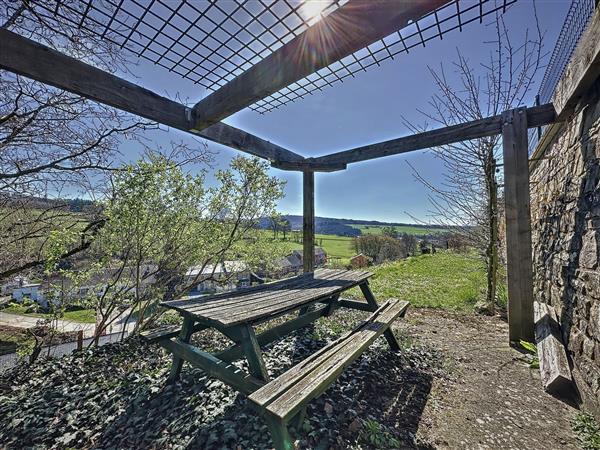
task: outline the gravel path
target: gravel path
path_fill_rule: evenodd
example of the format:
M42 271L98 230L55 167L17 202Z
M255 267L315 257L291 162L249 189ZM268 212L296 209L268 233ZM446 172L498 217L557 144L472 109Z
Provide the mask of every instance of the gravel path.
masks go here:
M446 360L445 366L450 376L435 379L419 425L418 436L436 448L519 449L543 448L548 449L578 449L577 440L571 429L570 423L577 410L545 393L542 387L538 371L529 369L522 354L508 346L508 325L498 317L467 316L438 311L413 309L407 317L405 332L414 340L439 351Z

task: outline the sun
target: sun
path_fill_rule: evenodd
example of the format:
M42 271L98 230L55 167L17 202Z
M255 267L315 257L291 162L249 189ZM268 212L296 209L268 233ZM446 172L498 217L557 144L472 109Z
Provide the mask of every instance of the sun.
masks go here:
M321 15L320 14L331 2L327 0L305 0L298 10L301 16L311 25L312 25L321 19Z

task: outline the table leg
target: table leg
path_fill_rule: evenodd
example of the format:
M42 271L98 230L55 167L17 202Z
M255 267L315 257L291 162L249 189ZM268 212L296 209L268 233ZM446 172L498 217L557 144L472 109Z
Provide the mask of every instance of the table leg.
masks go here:
M266 366L262 357L262 353L253 328L249 325L242 325L240 328L240 338L241 336L240 344L248 362L250 374L257 378L269 382L269 377Z
M327 317L331 316L335 310L338 305L337 304L340 294L334 294L329 300L329 301L325 315Z
M368 281L363 282L359 286L367 302L373 311L375 311L378 309L378 305L374 296L369 286ZM389 344L392 351L399 351L400 347L390 327L384 332L384 336Z
M194 321L188 317L184 317L183 324L178 338L178 341L188 344L194 331ZM184 360L181 358L173 355L173 361L169 377L168 376L167 383L171 384L179 380L180 375Z

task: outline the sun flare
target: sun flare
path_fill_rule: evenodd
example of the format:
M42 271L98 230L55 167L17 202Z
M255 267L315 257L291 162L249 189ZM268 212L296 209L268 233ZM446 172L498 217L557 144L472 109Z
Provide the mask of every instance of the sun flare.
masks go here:
M321 19L320 13L331 3L327 0L305 0L303 4L300 6L299 11L300 15L308 22L312 25Z

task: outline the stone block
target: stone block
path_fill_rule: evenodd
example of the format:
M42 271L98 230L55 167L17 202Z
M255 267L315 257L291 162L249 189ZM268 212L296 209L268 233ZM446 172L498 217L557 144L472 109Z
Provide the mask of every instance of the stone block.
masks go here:
M598 245L596 233L595 231L589 231L585 233L582 239L583 244L581 250L579 254L579 265L584 268L591 269L596 269L598 266Z

